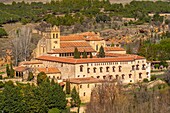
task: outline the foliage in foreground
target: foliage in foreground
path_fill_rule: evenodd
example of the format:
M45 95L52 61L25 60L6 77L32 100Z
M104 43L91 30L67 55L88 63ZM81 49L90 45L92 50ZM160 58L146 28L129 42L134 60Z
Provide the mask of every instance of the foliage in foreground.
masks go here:
M67 103L65 94L63 91L62 87L59 86L59 84L51 84L48 79L46 81L42 83L38 86L32 86L28 84L27 85L19 84L17 86L13 85L13 84L11 81L6 83L4 89L0 94L0 110L6 113L47 113L49 109L56 108L60 110L64 110L66 107L66 103Z

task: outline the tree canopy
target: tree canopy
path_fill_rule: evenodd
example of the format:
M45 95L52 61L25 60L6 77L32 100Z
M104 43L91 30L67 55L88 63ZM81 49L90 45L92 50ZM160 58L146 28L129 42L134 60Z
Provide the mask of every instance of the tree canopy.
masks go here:
M60 111L65 110L67 101L66 100L66 96L62 88L59 84L53 84L53 85L48 81L50 80L45 80L47 81L43 81L39 86L35 86L27 84L23 84L19 83L16 85L12 85L14 84L10 82L5 84L4 90L1 92L0 93L0 110L6 113L12 112L13 113L46 113L50 110L54 108L56 108Z

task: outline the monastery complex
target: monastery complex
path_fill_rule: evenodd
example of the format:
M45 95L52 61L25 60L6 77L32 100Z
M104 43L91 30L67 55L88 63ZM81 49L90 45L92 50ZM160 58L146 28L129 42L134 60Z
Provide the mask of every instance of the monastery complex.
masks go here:
M21 62L19 66L15 70L18 76L22 76L26 80L29 71L33 72L35 76L36 81L36 75L40 72L45 72L49 78L54 80L59 83L64 84L64 81L69 80L71 84L71 87L76 86L77 89L83 102L87 102L90 98L91 90L99 84L106 82L110 82L114 80L118 80L119 82L124 84L131 83L136 83L142 81L146 78L150 80L150 63L143 57L136 55L130 54L126 54L125 50L119 46L120 47L111 47L111 45L106 45L105 40L101 37L99 33L89 32L67 35L69 36L60 36L60 30L56 26L48 28L43 32L41 32L42 37L33 53L34 58L30 61ZM73 58L74 56L74 51L76 47L80 53L81 57L84 51L87 53L88 58L82 58L77 59ZM105 57L101 58L97 57L99 50L103 45L105 53ZM94 56L91 59L90 55Z

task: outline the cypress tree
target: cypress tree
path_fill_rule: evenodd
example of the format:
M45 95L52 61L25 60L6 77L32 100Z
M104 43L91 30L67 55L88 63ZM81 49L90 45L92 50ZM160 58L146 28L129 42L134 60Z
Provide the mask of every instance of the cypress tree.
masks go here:
M77 93L75 86L72 90L71 95L71 99L72 97L71 102L71 106L74 107L80 107L81 102L78 92Z
M6 66L6 72L8 77L10 77L10 71L8 63Z
M83 53L83 58L87 58L87 52L86 54L85 49Z
M66 82L66 94L70 94L70 81L68 79Z
M29 74L27 80L29 81L33 80L34 77L32 72L29 72Z
M14 76L14 71L12 63L10 63L10 77L13 78Z
M55 85L56 84L54 80L54 77L51 81L51 85Z
M74 58L78 59L79 57L80 59L80 54L77 48L77 46L74 51Z
M101 46L99 50L99 57L104 58L105 56L105 54L103 46Z

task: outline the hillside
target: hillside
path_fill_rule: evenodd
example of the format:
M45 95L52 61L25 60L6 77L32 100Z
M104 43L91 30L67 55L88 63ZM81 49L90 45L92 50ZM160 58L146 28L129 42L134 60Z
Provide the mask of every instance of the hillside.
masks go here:
M48 2L52 0L0 0L0 2L6 3L9 4L13 2L13 1L18 2L23 2L21 1L30 2Z
M31 2L45 2L43 3L47 2L50 2L52 0L0 0L0 2L6 3L9 4L13 2L11 1L22 2L20 1ZM130 2L134 0L110 0L111 3L121 3L125 4ZM159 0L135 0L138 1L161 1ZM160 0L163 1L169 1L167 0Z

